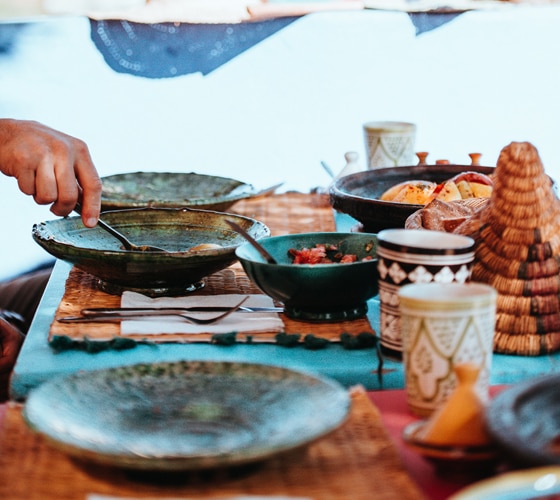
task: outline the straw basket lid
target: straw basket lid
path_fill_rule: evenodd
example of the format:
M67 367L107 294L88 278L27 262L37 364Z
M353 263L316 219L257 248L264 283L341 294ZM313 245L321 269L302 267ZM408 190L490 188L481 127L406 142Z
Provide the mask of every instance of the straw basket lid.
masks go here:
M475 261L472 272L472 280L488 283L498 290L497 318L494 345L495 352L525 355L538 355L560 350L560 202L554 193L551 180L545 173L541 160L535 147L527 142L513 142L501 150L494 176L494 188L488 203L457 228L454 232L471 236L476 242Z

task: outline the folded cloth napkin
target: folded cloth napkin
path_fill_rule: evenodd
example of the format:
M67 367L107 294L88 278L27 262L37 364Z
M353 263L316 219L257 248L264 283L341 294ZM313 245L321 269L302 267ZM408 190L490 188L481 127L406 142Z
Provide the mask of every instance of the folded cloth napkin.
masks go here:
M276 312L235 312L216 323L205 325L195 325L177 316L160 316L136 320L126 320L121 323L121 335L144 334L148 335L167 334L178 334L225 333L236 332L240 333L277 332L283 331L284 324ZM153 307L157 308L174 307L215 306L233 306L247 296L249 297L242 306L255 307L273 307L274 303L269 296L258 294L249 295L237 294L228 294L201 296L165 297L151 298L135 292L126 291L122 294L121 307ZM203 318L215 316L217 312L189 312L190 315Z

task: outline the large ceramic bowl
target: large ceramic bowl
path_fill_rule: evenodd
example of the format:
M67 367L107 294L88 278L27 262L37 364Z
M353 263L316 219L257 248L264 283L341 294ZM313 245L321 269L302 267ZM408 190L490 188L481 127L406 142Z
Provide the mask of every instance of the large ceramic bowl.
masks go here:
M507 457L518 465L529 466L560 465L560 392L558 388L560 384L560 374L555 374L535 377L523 382L515 384L499 393L491 402L486 413L487 426L490 433L496 441L503 449Z
M241 245L235 252L248 276L264 293L284 304L285 312L290 318L308 321L338 321L359 318L367 313L367 300L375 296L378 290L378 278L376 252L377 238L375 234L355 233L335 233L319 232L286 235L264 238L259 242L275 258L278 264L268 264L250 244ZM335 244L343 254L356 254L358 261L351 263L308 264L293 264L288 250L314 247L317 244ZM372 259L362 261L366 257Z
M102 177L102 211L136 208L154 207L159 208L178 208L187 207L220 211L225 211L237 201L250 197L256 193L253 186L231 178L191 173L147 172L134 172Z
M424 180L438 183L443 182L462 172L469 171L474 171L488 175L494 172L494 167L489 167L474 165L457 165L453 164L431 165L422 165L385 168L364 171L342 177L333 182L329 191L331 205L338 211L349 215L361 223L365 232L376 233L383 229L404 227L407 218L412 214L423 207L423 205L383 201L379 199L386 190L399 183L412 180Z
M102 219L127 236L133 243L152 245L164 248L168 253L124 250L118 240L99 227L87 228L82 224L80 217L71 217L43 222L33 226L32 235L35 241L53 256L71 263L99 279L100 288L110 293L120 293L124 290L133 290L150 295L176 295L199 287L202 278L227 267L236 261L235 249L246 240L228 226L226 219L235 221L257 239L267 236L271 233L263 223L243 216L212 211L189 209L156 209L149 208L107 212L102 214ZM193 248L203 244L220 245L215 248L198 249Z

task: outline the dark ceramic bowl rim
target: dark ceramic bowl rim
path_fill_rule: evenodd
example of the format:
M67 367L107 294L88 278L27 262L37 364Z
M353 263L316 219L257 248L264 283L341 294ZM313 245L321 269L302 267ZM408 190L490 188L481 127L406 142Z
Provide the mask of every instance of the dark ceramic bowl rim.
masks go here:
M218 256L222 254L228 254L234 249L245 243L226 245L222 245L218 248L212 248L193 251L189 249L177 251L170 250L166 252L148 252L140 250L129 250L122 248L114 249L110 249L83 247L71 242L65 242L59 241L55 238L53 242L61 247L78 250L86 250L93 255L113 255L122 256L129 255L134 256L135 260L143 260L150 261L155 259L159 262L169 260L176 259L180 257L190 257L194 258L212 255ZM137 207L103 212L101 215L102 218L113 215L117 217L127 216L125 214L157 212L164 213L206 213L218 217L236 219L234 220L244 219L253 223L266 233L270 234L269 227L257 219L253 219L247 216L191 207ZM44 239L40 231L34 226L49 225L66 219L55 219L40 222L34 225L33 230L33 236L43 241ZM65 218L71 220L80 218L80 216L73 216ZM232 231L231 229L224 226L223 230Z
M495 172L495 167L490 167L475 165L446 164L442 165L418 164L415 165L366 170L342 177L332 182L329 188L329 200L333 209L339 212L347 214L357 220L366 232L375 233L388 228L401 228L405 226L407 218L420 209L425 205L402 203L380 200L382 193L400 182L423 179L441 182L448 180L458 174L472 171L489 175Z
M378 198L367 197L358 195L344 189L346 184L350 183L355 178L362 176L367 173L373 176L378 175L380 176L385 173L397 173L397 169L417 169L433 167L435 172L439 168L442 170L450 169L457 172L455 174L472 171L490 176L495 171L495 167L476 165L450 164L444 164L440 165L434 164L418 164L396 167L388 167L379 169L365 170L361 172L357 172L335 180L331 185L329 189L331 200L336 197L343 199L373 202L379 203L386 206L402 207L411 207L415 211L424 207L425 205L382 200ZM416 180L411 177L410 180Z
M533 440L524 438L515 431L518 427L515 415L523 405L531 402L534 398L547 392L556 390L560 384L560 373L538 376L514 385L505 389L493 398L490 402L485 415L488 431L501 447L509 453L514 459L536 466L560 464L560 455L552 452L547 453L543 448L541 442L537 443Z

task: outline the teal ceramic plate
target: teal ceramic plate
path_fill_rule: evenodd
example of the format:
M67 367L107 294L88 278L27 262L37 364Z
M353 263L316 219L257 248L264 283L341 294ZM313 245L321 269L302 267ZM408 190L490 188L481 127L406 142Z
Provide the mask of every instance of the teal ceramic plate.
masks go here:
M251 197L255 192L253 186L231 178L191 173L143 172L133 172L103 177L102 206L103 211L145 207L174 208L190 207L223 211L239 200Z
M100 464L132 469L170 471L212 468L247 464L307 445L333 431L346 420L350 407L350 397L347 390L334 381L278 367L246 363L196 361L136 365L79 373L48 381L31 392L24 408L24 419L33 430L45 436L54 445L71 456Z

